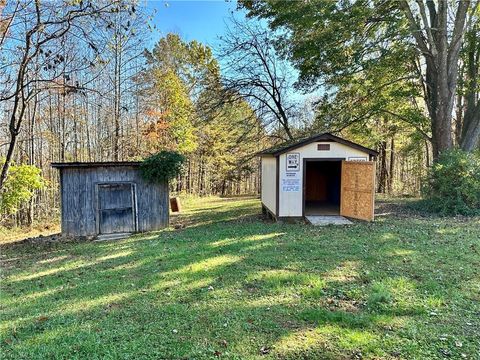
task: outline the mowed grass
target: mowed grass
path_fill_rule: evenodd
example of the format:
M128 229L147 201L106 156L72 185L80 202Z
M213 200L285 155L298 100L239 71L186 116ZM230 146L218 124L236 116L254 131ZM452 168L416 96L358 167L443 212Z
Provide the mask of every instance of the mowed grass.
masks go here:
M464 219L384 215L372 223L358 222L351 226L318 228L301 224L272 223L261 219L259 201L255 199L225 199L211 198L185 201L185 212L173 221L184 228L139 235L125 240L106 242L60 242L41 245L26 244L8 245L2 248L0 347L2 359L360 359L480 359L480 218Z

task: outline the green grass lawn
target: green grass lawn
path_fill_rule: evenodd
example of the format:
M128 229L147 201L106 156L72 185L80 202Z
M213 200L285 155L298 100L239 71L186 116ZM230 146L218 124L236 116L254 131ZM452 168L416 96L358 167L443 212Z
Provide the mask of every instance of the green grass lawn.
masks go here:
M339 359L480 359L480 219L444 218L414 216L406 212L395 213L397 206L381 203L375 223L356 223L352 226L317 228L301 224L279 224L261 220L259 201L254 199L224 200L215 198L185 201L185 213L173 220L186 227L136 236L126 240L106 242L70 242L7 244L2 247L0 350L2 359Z

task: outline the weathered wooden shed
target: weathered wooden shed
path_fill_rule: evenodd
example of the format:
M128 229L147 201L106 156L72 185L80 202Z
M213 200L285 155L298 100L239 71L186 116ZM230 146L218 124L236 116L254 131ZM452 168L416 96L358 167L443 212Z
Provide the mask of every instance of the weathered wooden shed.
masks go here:
M373 150L331 134L324 133L307 138L273 147L260 153L261 159L261 198L263 212L271 215L274 219L291 218L301 218L312 215L337 215L366 220L374 220L375 166L374 158L379 154Z
M67 236L86 237L95 237L99 235L140 232L159 230L169 225L169 195L167 182L160 184L146 182L141 176L139 170L140 162L75 162L73 163L52 163L52 167L59 169L60 173L61 213L61 220L62 234Z

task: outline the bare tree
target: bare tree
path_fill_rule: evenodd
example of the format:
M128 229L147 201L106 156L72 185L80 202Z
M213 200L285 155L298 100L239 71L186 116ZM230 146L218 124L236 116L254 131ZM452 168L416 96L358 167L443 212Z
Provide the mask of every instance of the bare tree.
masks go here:
M89 49L90 61L87 57L87 52L82 53L85 57L84 63L94 62L99 53L99 46L92 35L96 27L106 26L104 19L114 13L126 11L128 7L124 1L118 0L101 1L84 1L76 2L64 1L60 4L53 2L42 2L38 0L25 1L17 0L14 4L8 5L2 11L2 15L7 18L12 19L2 36L2 51L4 55L0 61L0 99L1 105L8 113L8 120L9 142L5 160L0 175L0 190L2 189L11 163L18 136L20 132L28 104L40 92L52 87L61 87L69 91L77 91L81 86L76 83L70 85L65 77L65 69L68 65L63 52L62 42L68 36L76 39L76 46L84 46Z
M252 21L242 22L232 17L231 25L224 36L220 37L221 43L220 58L225 67L223 81L226 93L230 95L235 94L246 99L251 105L259 118L263 120L267 126L273 124L280 125L288 139L293 139L292 128L292 115L295 105L288 96L288 91L292 88L293 82L290 75L292 70L288 68L287 64L277 56L270 34L271 31Z

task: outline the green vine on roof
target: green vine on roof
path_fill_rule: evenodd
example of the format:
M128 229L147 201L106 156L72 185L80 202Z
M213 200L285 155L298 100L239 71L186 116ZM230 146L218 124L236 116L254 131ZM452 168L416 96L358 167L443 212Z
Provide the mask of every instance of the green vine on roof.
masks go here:
M171 151L161 151L156 154L150 156L143 160L142 164L140 166L140 171L143 178L149 182L162 183L174 179L181 173L185 159L185 157L177 152Z

